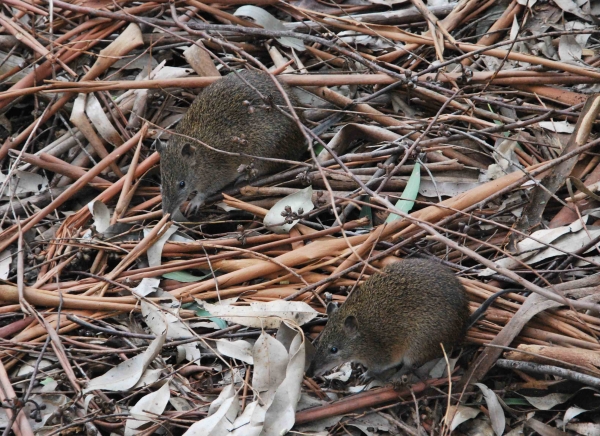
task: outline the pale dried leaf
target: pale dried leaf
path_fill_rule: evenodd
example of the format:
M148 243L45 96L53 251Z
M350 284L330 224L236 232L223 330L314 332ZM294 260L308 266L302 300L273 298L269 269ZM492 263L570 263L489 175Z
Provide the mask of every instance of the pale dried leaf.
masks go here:
M165 319L167 328L166 337L170 339L178 340L191 338L195 337L181 320L173 315L162 311L146 301L141 301L142 314L146 323L152 332L157 335L159 330L163 328L162 324L156 320ZM200 351L195 343L181 344L182 349L185 350L185 359L191 362L199 360L201 356Z
M563 428L564 430L564 425L568 424L570 421L579 415L583 413L588 412L588 410L575 406L570 406L566 411L564 415L563 424Z
M151 293L155 292L159 289L160 279L152 278L143 278L141 282L134 288L132 290L134 294L144 297Z
M570 399L574 395L570 393L552 393L545 396L539 397L532 397L524 396L525 399L533 406L539 410L549 410L559 404L562 404Z
M352 374L352 368L350 362L346 362L338 368L336 372L324 376L325 379L330 380L339 380L343 382L347 382Z
M570 423L566 425L566 429L576 433L580 435L591 436L600 436L600 424L596 423L589 422L587 423ZM569 433L564 433L567 434Z
M213 401L209 407L208 414L206 415L210 416L217 412L225 401L235 396L236 392L235 386L233 384L229 384L224 387L218 397Z
M586 21L590 21L591 17L587 14L572 0L553 0L554 3L564 11L572 14Z
M222 355L236 359L250 364L254 364L252 353L252 345L248 342L244 340L232 341L224 339L220 339L216 341L217 349Z
M143 387L152 385L158 381L161 377L162 369L146 369L143 374L139 381L138 381L134 387L134 389L142 388Z
M562 121L548 121L538 122L539 126L550 131L558 133L574 133L575 126L571 124L566 120Z
M221 306L199 301L204 307L212 316L216 316L230 322L250 327L265 328L278 328L282 320L287 320L294 324L302 325L316 317L319 313L306 303L293 301L274 300L270 302L254 302L247 306Z
M314 209L314 205L312 202L312 196L313 192L312 185L304 189L287 196L277 202L269 211L265 217L263 222L269 229L276 233L288 233L297 224L299 220L295 220L290 223L285 223L285 219L282 213L286 213L286 207L291 208L291 212L300 215L308 213Z
M284 31L288 30L283 23L268 12L263 9L256 6L246 5L237 9L234 13L235 16L246 17L251 18L256 23L268 30L277 31ZM305 49L304 42L298 38L288 37L281 37L276 38L283 46L300 51L304 51Z
M537 0L517 0L517 3L521 5L526 6L529 8L533 7L537 2Z
M108 208L101 200L95 200L87 204L89 210L92 215L94 219L94 225L97 232L102 233L109 228L110 224L110 212Z
M38 194L48 189L48 179L44 176L35 173L16 170L18 171L13 171L7 184L7 188L0 194L3 196L9 196L13 194L20 195L33 193L34 194ZM4 184L9 177L6 174L0 173L0 185Z
M300 396L305 364L305 350L303 336L299 333L290 347L290 359L287 367L285 379L277 389L272 403L265 414L263 432L263 436L277 436L284 434L292 428L295 422L295 415L296 409Z
M161 415L169 401L170 393L169 384L165 383L160 389L144 396L130 409L130 414L131 418L127 419L124 435L127 436L133 436L143 431L143 429L138 430L139 427L142 426L155 419L155 415Z
M234 395L224 401L216 412L208 417L192 425L184 434L184 436L229 436L233 427L233 422L234 422L239 410L239 401L237 395Z
M495 393L485 385L481 383L474 384L479 387L483 394L489 411L490 418L494 432L498 436L502 436L506 425L505 419L504 412L497 397Z
M150 267L159 266L161 265L161 261L162 253L163 248L168 239L177 231L178 227L172 224L169 229L150 247L147 251L148 262ZM152 229L144 228L144 234L145 238Z
M3 280L7 279L9 275L10 270L10 266L12 262L12 258L10 250L5 250L0 253L0 279Z
M112 124L102 107L100 103L93 94L89 94L86 100L85 113L100 135L108 142L115 146L121 145L123 141L118 132Z
M288 362L288 352L283 344L271 336L263 332L254 345L253 349L254 369L252 381L253 388L260 394L263 404L268 407L270 405L277 388L284 381Z
M429 177L422 177L421 179L418 193L426 197L432 197L437 198L440 196L444 196L453 197L480 186L481 184L478 180L465 178L437 177L433 180Z
M111 368L108 372L98 377L91 380L83 391L85 393L95 390L122 391L126 391L136 385L147 367L154 359L158 355L161 350L166 338L166 327L163 323L162 334L152 341L152 342L145 351L132 358L121 363L115 367Z
M449 407L447 412L446 417L450 418L451 416L452 420L450 426L450 430L453 431L461 424L466 421L475 418L480 412L480 410L471 407L461 406L462 405L454 406L454 405Z
M258 436L262 433L263 423L262 418L259 418L258 422L256 422L256 417L264 417L264 409L259 405L258 401L254 401L253 403L247 404L242 414L237 418L233 424L234 431L232 432L230 436Z

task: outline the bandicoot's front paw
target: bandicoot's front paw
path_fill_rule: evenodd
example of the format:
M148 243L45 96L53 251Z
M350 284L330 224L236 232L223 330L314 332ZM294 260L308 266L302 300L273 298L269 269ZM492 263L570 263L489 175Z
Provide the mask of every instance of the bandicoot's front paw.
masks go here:
M380 374L375 372L371 370L368 370L359 376L359 382L362 384L366 384L370 381L374 379L378 379Z
M185 211L186 216L192 216L196 214L204 203L205 197L204 195L198 194L188 203L188 204Z

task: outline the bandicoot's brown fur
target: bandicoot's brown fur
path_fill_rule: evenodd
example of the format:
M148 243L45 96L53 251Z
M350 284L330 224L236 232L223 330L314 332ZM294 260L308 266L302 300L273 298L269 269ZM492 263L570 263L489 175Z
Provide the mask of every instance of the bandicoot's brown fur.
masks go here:
M329 320L318 342L316 353L308 372L312 374L319 375L340 364L349 361L361 363L367 367L369 375L377 375L402 363L409 368L443 355L441 343L447 351L464 337L469 317L468 301L463 286L450 270L437 263L418 259L408 259L388 265L379 273L374 274L359 288L354 291L340 308L330 303L327 309Z
M270 158L298 160L306 149L304 137L297 124L273 105L278 105L287 111L284 98L268 74L254 71L245 71L238 73L231 73L207 87L195 100L176 128L167 145L158 147L161 159L163 213L173 214L194 190L198 193L191 204L194 210L202 205L206 197L217 192L240 177L240 166L251 164L250 172L256 176L280 170L285 164L258 158ZM281 84L292 104L297 107L297 101L288 87ZM246 156L226 154L212 149L221 150Z

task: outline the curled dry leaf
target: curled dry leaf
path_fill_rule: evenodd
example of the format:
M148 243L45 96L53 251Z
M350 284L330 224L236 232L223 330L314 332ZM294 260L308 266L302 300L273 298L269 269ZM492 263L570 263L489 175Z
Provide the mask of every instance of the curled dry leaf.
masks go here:
M130 409L130 416L132 417L127 420L124 434L126 436L132 436L142 432L148 423L154 420L154 415L161 415L169 401L170 393L169 384L165 383L160 389L144 396Z
M248 17L252 19L256 23L268 30L279 31L284 31L288 30L281 21L280 21L268 12L261 8L250 5L246 5L237 9L234 14L235 16ZM286 47L301 51L305 50L304 42L298 38L288 37L280 37L276 40Z
M490 418L494 432L497 436L501 436L504 432L506 424L505 419L504 412L497 397L495 393L485 385L481 383L474 384L479 387L483 394L489 411Z
M150 267L158 266L162 265L161 264L162 251L165 244L173 234L177 231L178 227L172 224L170 227L147 251L148 262ZM144 231L144 238L150 233L151 229L145 228Z
M219 435L240 436L278 436L290 430L294 426L296 410L300 396L305 364L305 342L302 333L298 331L289 344L289 352L280 341L263 332L252 348L252 360L254 364L252 383L253 390L259 399L248 404L242 414L237 418L237 407L238 399L233 385L226 386L209 408L209 417L193 425L185 435L192 436L202 435L211 436ZM227 422L223 421L223 417L227 417ZM281 334L282 339L287 335Z
M233 427L234 422L239 410L239 400L233 388L229 389L225 388L217 400L219 405L218 409L211 414L209 410L209 417L195 423L184 434L184 436L225 436L229 435Z
M261 397L263 404L267 406L270 405L277 388L285 378L286 369L288 362L288 352L283 344L278 340L263 332L255 343L253 348L254 364L254 369L252 381L252 386Z
M523 396L532 406L539 410L549 410L559 404L563 404L575 395L571 393L552 393L541 397L537 397Z
M148 366L160 352L165 341L166 337L166 326L163 321L161 330L163 332L154 340L151 343L145 351L132 358L121 363L104 374L91 380L82 392L85 393L95 390L120 391L125 391L135 386Z
M583 413L588 412L588 410L576 406L572 406L567 409L564 415L563 424L563 429L564 431L564 426L570 422L573 419L579 415Z
M166 338L177 340L192 338L194 337L189 328L177 317L167 312L164 312L146 301L142 301L141 304L142 313L148 326L153 333L157 335L164 327L159 320L165 320L167 328ZM180 345L185 352L185 359L192 362L200 359L201 355L200 351L195 343L189 343Z
M163 369L146 369L140 379L133 388L136 389L141 388L146 386L150 386L157 382L160 378Z
M466 421L475 418L480 412L480 410L470 407L458 405L459 406L450 406L447 411L445 419L452 419L450 426L450 430L453 431L461 424Z
M295 413L300 396L305 364L305 353L304 338L299 332L291 345L289 354L290 358L286 370L286 376L282 383L278 387L272 402L265 414L263 432L263 436L277 436L287 433L293 426L295 422Z
M88 117L100 135L108 142L115 146L121 145L123 141L121 137L107 116L98 100L93 94L88 94L86 101L85 112Z
M276 233L288 233L298 223L299 219L292 219L293 217L307 213L314 209L314 205L312 202L313 188L311 186L287 196L276 203L269 211L265 217L263 222L269 229Z
M586 215L567 226L564 226L551 229L544 229L532 233L530 238L527 238L517 244L518 251L523 254L514 257L514 259L509 257L495 261L495 265L510 269L516 268L520 265L519 261L529 264L534 264L549 258L562 255L566 252L574 252L588 244L593 239L600 235L600 229L584 229L583 224L588 221L589 215ZM478 276L487 276L496 273L492 269L486 268ZM552 244L553 247L547 247L546 244ZM595 249L593 246L588 252Z
M93 200L95 201L90 202L87 206L94 219L94 226L98 233L102 233L108 229L110 225L110 212L107 206L103 202L98 200Z
M339 380L343 382L347 382L352 374L352 368L350 362L346 362L338 368L339 369L335 372L324 376L325 379L330 380Z

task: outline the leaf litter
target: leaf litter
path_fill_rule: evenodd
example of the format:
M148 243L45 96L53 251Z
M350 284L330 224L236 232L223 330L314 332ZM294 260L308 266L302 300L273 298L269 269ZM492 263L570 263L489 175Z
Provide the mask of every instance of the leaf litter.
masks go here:
M21 434L127 434L278 435L296 431L320 434L524 434L598 434L600 374L598 367L598 200L592 192L600 179L598 148L598 5L588 0L465 2L402 0L320 2L301 0L278 4L268 1L200 3L188 0L171 4L124 1L31 2L11 0L2 7L0 45L0 337L4 346L0 362L0 428L18 428ZM467 333L463 348L445 359L419 370L427 385L401 386L361 382L361 365L345 364L322 377L308 378L303 374L325 320L325 302L344 302L352 289L384 264L415 256L441 260L459 276L467 291L472 311L497 290L510 288ZM165 143L198 92L220 76L263 66L293 87L301 103L296 109L313 140L301 162L274 174L227 187L223 194L212 196L199 213L173 225L162 220L158 142ZM538 294L540 285L558 296L551 302Z

